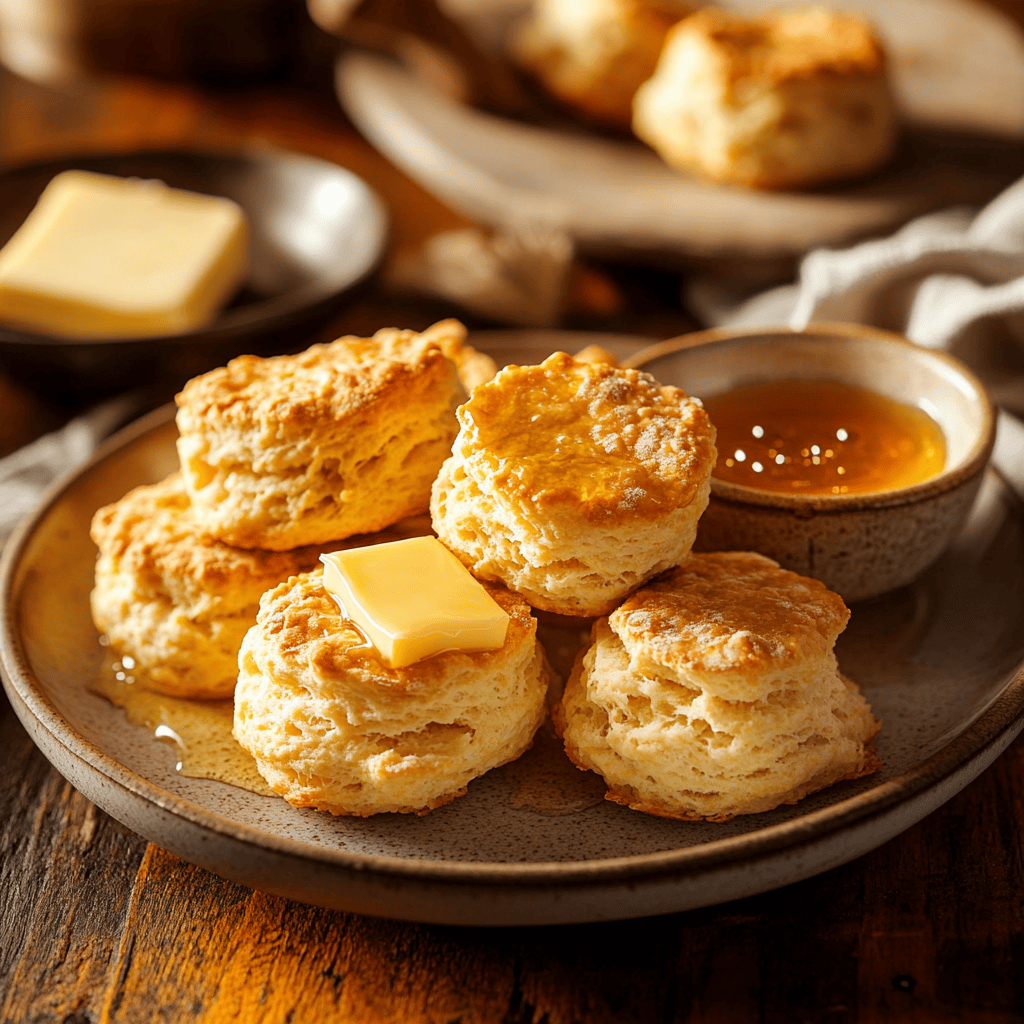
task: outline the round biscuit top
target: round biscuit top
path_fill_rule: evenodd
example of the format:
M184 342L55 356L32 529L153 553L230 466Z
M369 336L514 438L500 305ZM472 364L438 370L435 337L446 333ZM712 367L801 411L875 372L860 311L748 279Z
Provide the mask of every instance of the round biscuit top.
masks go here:
M782 10L759 17L748 17L708 7L676 25L669 37L697 36L703 39L715 60L717 73L732 83L747 78L756 78L776 83L821 74L836 75L876 75L885 68L885 51L869 21L857 15L821 7Z
M660 385L650 374L600 363L581 363L558 351L538 366L507 366L493 380L478 387L458 412L461 429L453 449L470 475L510 499L542 508L567 507L593 519L606 520L609 515L641 515L689 505L709 475L716 461L715 431L701 403L675 387Z
M441 340L436 333L422 335L409 330L383 329L370 338L344 337L327 344L314 345L300 354L263 358L246 354L188 382L177 397L179 428L202 430L204 422L212 420L234 428L256 431L278 439L316 431L322 424L352 418L386 391L400 401L402 389L432 369L450 374L454 387L455 371L443 353ZM453 335L453 346L461 345L461 336Z
M242 604L254 603L262 592L293 573L304 571L317 563L321 547L309 547L280 552L239 549L209 538L201 538L180 473L175 473L159 483L137 487L117 502L99 509L92 520L91 535L101 554L118 559L123 566L146 576L155 576L167 589L192 595L204 592Z
M631 655L640 650L652 661L681 673L742 673L755 675L827 656L850 617L843 600L818 581L780 568L773 560L752 552L719 552L690 555L680 566L631 595L609 617L609 623Z
M341 690L366 688L381 693L430 694L444 690L447 682L458 677L457 666L471 664L484 667L489 659L502 658L506 652L533 640L537 623L526 600L502 586L481 581L481 585L510 618L504 646L500 649L470 652L456 651L441 653L403 667L393 668L380 657L354 624L342 615L336 603L324 586L322 567L289 579L262 597L258 622L264 644L272 644L282 658L308 667L321 681Z

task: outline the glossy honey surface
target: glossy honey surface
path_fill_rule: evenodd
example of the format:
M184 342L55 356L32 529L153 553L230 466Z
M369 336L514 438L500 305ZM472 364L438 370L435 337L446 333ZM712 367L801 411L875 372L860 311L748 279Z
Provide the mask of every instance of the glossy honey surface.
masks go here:
M92 689L118 707L123 708L129 721L148 728L156 739L175 744L178 754L177 771L188 777L220 781L260 795L275 795L259 774L254 760L232 736L233 705L231 700L194 700L168 696L147 688L143 675L128 656L121 658L108 651L103 671L94 682Z
M865 494L904 487L929 479L942 471L947 457L942 429L923 410L887 398L863 388L830 381L793 380L745 386L703 401L718 432L718 461L713 475L721 480L779 493L832 494Z

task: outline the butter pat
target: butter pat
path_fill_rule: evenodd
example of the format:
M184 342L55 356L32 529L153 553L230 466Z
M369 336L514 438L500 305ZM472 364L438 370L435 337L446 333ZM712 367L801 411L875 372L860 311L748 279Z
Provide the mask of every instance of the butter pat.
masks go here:
M230 200L171 188L158 181L118 178L79 170L60 173L47 186L30 215L0 252L0 318L7 322L48 333L81 338L149 336L189 331L208 323L244 279L247 262L247 224L241 208Z
M345 616L354 622L390 667L401 668L442 652L494 650L504 646L509 617L455 556L434 537L417 537L394 542L320 555L324 566L324 586L339 604Z

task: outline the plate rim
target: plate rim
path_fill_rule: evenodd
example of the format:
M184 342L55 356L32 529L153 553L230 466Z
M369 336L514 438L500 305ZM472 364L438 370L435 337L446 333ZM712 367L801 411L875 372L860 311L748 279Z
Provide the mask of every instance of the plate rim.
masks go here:
M685 876L782 855L864 824L938 787L1004 740L1008 744L1024 727L1024 660L963 731L925 760L895 778L834 803L784 822L695 846L620 857L564 862L463 862L360 853L274 835L234 821L195 802L175 794L121 764L84 737L57 710L32 673L16 629L17 577L23 554L36 529L64 493L102 463L151 432L167 427L173 418L174 405L165 405L138 419L109 438L86 463L57 480L5 544L0 564L0 673L16 713L20 703L33 718L31 725L44 729L51 739L99 775L152 806L209 832L274 854L345 871L370 872L385 877L490 886L571 887ZM996 469L988 469L1018 510L1019 498Z

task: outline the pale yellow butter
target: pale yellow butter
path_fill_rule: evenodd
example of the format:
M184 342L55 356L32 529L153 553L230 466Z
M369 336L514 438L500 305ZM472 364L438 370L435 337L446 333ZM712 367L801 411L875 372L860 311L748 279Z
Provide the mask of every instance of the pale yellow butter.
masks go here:
M409 539L320 555L324 568L324 586L339 604L344 615L353 621L391 667L400 668L440 653L454 650L475 651L498 649L505 643L509 617L455 556L434 537L417 537Z
M158 181L119 178L82 171L67 171L52 179L30 215L0 252L0 320L49 333L82 338L147 336L190 331L209 322L245 278L249 233L242 208L228 199L173 189Z

